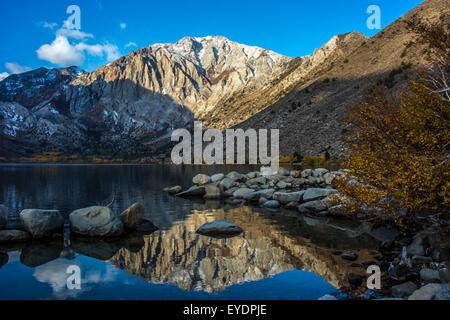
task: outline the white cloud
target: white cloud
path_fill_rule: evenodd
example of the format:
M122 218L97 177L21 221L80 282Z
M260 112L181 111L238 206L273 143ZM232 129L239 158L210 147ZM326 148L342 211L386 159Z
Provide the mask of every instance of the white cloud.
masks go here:
M63 67L74 65L81 65L85 59L85 54L98 57L102 57L106 56L108 62L114 61L120 57L120 53L118 47L109 43L90 45L83 42L72 45L66 37L62 36L57 36L57 37L52 44L46 44L40 47L37 51L39 59L44 60Z
M89 38L93 38L95 37L91 34L82 32L83 31L73 29L61 28L56 31L56 36L62 36L67 38L71 38L79 40L83 40Z
M120 23L120 28L122 29L126 29L127 26L126 23L122 23L124 22Z
M51 62L62 67L66 67L72 65L79 65L83 63L85 58L83 52L77 49L71 45L66 37L61 36L57 36L55 40L50 44L46 44L40 47L37 52L39 59Z
M127 48L130 47L138 47L138 45L134 42L130 42L124 46Z
M4 73L0 73L0 81L1 81L8 77L10 75L6 72L2 72Z
M56 23L50 23L45 21L41 23L41 25L44 29L45 28L52 30L54 29L59 25Z
M18 74L26 72L31 70L31 68L24 66L18 65L20 64L10 62L6 62L5 64L5 68L13 74Z

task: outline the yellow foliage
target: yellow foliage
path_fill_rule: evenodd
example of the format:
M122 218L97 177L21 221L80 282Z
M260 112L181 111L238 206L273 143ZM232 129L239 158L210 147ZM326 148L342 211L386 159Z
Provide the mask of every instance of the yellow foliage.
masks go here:
M417 212L425 209L430 210L445 210L445 204L449 204L449 194L450 188L449 175L450 107L448 102L433 94L419 82L411 81L407 89L394 95L388 94L384 88L375 86L372 91L366 94L363 103L358 103L351 111L349 119L352 128L346 141L351 148L343 162L345 167L349 169L354 179L336 179L336 186L346 198L347 211L355 212L363 206L369 209L377 207L377 213L396 215L401 208L410 212Z

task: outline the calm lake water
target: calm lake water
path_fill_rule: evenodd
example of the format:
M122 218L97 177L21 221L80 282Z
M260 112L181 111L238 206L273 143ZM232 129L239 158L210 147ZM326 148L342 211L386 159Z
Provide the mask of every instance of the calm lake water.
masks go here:
M58 209L67 216L72 210L95 205L107 205L114 196L113 211L120 213L135 202L144 203L146 215L160 229L150 235L113 240L83 241L73 239L70 249L63 249L62 240L0 246L0 299L300 299L317 299L325 294L338 293L347 288L347 277L350 272L364 274L364 270L347 266L348 262L331 253L335 250L358 252L361 261L370 260L377 243L372 239L357 235L358 225L345 221L299 215L294 212L272 212L250 207L232 207L216 201L191 201L172 197L161 191L164 187L177 185L190 186L192 177L199 172L210 174L233 171L247 172L257 168L229 166L111 165L4 165L0 167L0 202L7 206L13 215L27 208ZM219 239L199 235L194 233L202 224L223 218L241 226L245 233L233 238ZM75 264L81 268L81 290L68 290L66 268Z

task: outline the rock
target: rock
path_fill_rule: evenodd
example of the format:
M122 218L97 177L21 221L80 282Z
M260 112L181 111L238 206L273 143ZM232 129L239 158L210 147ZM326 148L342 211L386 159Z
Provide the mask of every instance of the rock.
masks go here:
M331 173L327 173L323 175L324 181L327 185L331 185L334 180L337 177L333 174Z
M420 276L423 281L427 282L431 282L440 281L439 271L430 269L428 268L424 268L420 270Z
M145 209L143 205L139 203L135 203L123 212L120 215L120 219L121 219L124 226L129 229L135 229L137 223L141 220L145 213Z
M8 253L0 252L0 269L5 265L7 264L9 260L9 256Z
M221 173L216 174L212 175L210 179L211 179L211 182L214 183L218 182L224 179L225 175Z
M287 193L285 192L275 192L273 195L273 199L278 201L283 204L285 204L291 202L298 202L301 200L302 196L304 193L304 191L300 191L298 192Z
M329 170L328 170L324 168L318 168L314 170L313 169L312 175L316 177L319 177L324 175L325 174L329 173Z
M432 261L431 257L417 256L413 256L411 260L414 265L421 265L429 263L433 262Z
M226 177L227 178L222 179L219 183L219 185L223 187L226 191L227 190L237 185L236 181L235 181L231 179Z
M199 185L200 186L208 184L210 181L210 177L208 175L202 174L197 174L192 180L195 185Z
M243 230L238 226L232 223L225 220L219 220L211 223L207 223L201 226L197 231L197 233L204 235L221 236L228 236L237 235L243 232Z
M328 209L327 208L327 207L323 201L317 200L316 201L312 201L302 204L298 206L298 211L302 213L307 212L320 212Z
M240 199L242 199L245 195L246 194L251 193L255 191L254 189L244 188L240 188L233 193L233 197Z
M154 225L151 221L144 219L143 219L139 221L136 227L136 231L140 233L149 234L153 233L154 231L158 230L158 227Z
M303 201L307 202L325 198L329 196L330 194L335 193L338 191L334 189L313 188L312 188L308 188L303 195Z
M180 193L182 191L182 187L180 186L176 186L169 188L167 191L168 193L173 195L176 194Z
M443 283L450 283L450 270L448 268L444 268L440 270L439 269L439 274L440 278Z
M261 175L259 172L249 172L247 175L247 176L249 179L253 179Z
M412 282L408 282L398 285L392 287L392 296L395 297L401 298L410 296L416 289L417 291L417 285Z
M222 190L215 184L210 184L205 186L205 193L204 198L207 199L218 199L222 198Z
M263 197L261 197L258 202L259 205L262 206L268 201L269 201L267 198Z
M288 187L289 184L283 181L279 181L278 183L277 181L276 187L280 189L284 189Z
M241 174L237 172L233 171L229 173L226 176L226 178L231 179L233 181L240 181L244 179L244 176Z
M249 179L247 182L248 185L262 185L266 184L266 180L267 180L264 176L260 176L252 179Z
M434 296L442 290L442 286L438 284L428 284L413 292L414 293L410 296L409 296L408 300L429 300L433 299Z
M8 208L6 206L2 205L0 205L0 229L4 228L7 224L8 222Z
M0 233L0 243L8 243L23 242L27 241L31 239L31 235L27 232L20 230L1 230Z
M362 283L363 279L365 279L365 276L357 274L350 273L348 276L348 281L351 285L356 286L360 286Z
M291 210L295 210L297 208L298 204L297 202L291 202L287 203L284 207L286 209Z
M307 177L311 176L312 172L312 169L305 169L307 170L303 170L301 174L301 177L304 178L309 178Z
M443 284L445 285L441 285L442 289L442 290L437 293L434 298L434 300L450 300L450 284Z
M205 195L205 186L193 186L186 190L175 195L178 197L201 197Z
M278 201L274 200L270 200L270 201L265 202L263 206L266 208L273 209L279 208L280 207L280 203Z
M94 206L92 207L81 209L74 211L70 214L71 229L74 234L91 237L107 237L120 236L123 232L124 226L120 218L107 207Z
M297 178L301 176L301 172L297 170L292 170L291 172L290 170L290 174L293 178Z
M327 301L327 300L329 301L338 300L335 296L327 294L317 300L323 301Z
M412 243L408 246L407 251L408 255L413 256L415 255L420 256L424 256L425 254L425 252L423 246L423 242L421 236L419 235L414 238Z
M20 214L20 219L26 231L27 231L31 234L33 238L43 238L48 237L55 233L62 233L64 222L63 218L59 211L55 210L47 210L29 209L25 209Z
M343 254L342 253L341 258L342 258L346 260L352 261L356 261L358 259L358 255L352 252L347 252Z
M340 256L342 253L342 251L335 250L330 252L334 255Z
M244 201L240 199L237 199L231 198L226 200L225 199L225 203L229 204L234 206L243 204Z
M284 168L280 167L278 171L278 174L282 176L288 176L290 175L290 171L289 171Z

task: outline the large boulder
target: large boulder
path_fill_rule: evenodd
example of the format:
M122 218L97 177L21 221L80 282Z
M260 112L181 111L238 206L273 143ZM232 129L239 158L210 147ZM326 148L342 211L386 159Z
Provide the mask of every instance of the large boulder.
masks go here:
M292 202L298 202L301 200L302 196L305 192L306 191L300 191L298 192L287 193L285 192L275 192L273 195L273 199L278 201L283 204L286 204Z
M323 199L324 198L328 197L329 195L337 192L338 191L334 189L316 188L308 188L303 195L303 201L306 202Z
M219 220L211 223L207 223L201 226L197 231L197 233L204 235L217 236L228 236L237 235L243 232L243 230L238 226L228 221L224 220Z
M195 185L199 185L200 186L205 185L209 183L210 183L210 177L208 175L202 174L197 174L192 180Z
M324 201L318 200L315 201L312 201L304 203L298 206L298 210L300 213L311 212L320 212L328 209Z
M1 230L0 233L0 243L12 243L23 242L27 241L31 239L31 235L27 232L20 230Z
M98 206L80 209L72 212L69 217L70 219L72 232L79 235L91 237L107 237L120 236L123 232L124 226L118 215L112 212L110 208Z
M122 221L125 227L129 229L135 229L138 223L143 217L145 213L145 209L143 205L139 203L135 203L123 212L120 214L120 218Z
M58 210L49 210L29 209L25 209L20 214L20 219L26 231L27 231L31 234L33 238L43 238L48 237L55 233L62 233L63 230L64 220L62 216Z
M0 229L4 228L7 224L8 220L8 208L5 206L4 205L0 205Z
M399 298L406 297L410 296L416 289L417 291L417 286L412 282L405 282L407 283L400 284L392 287L392 296L395 297Z

